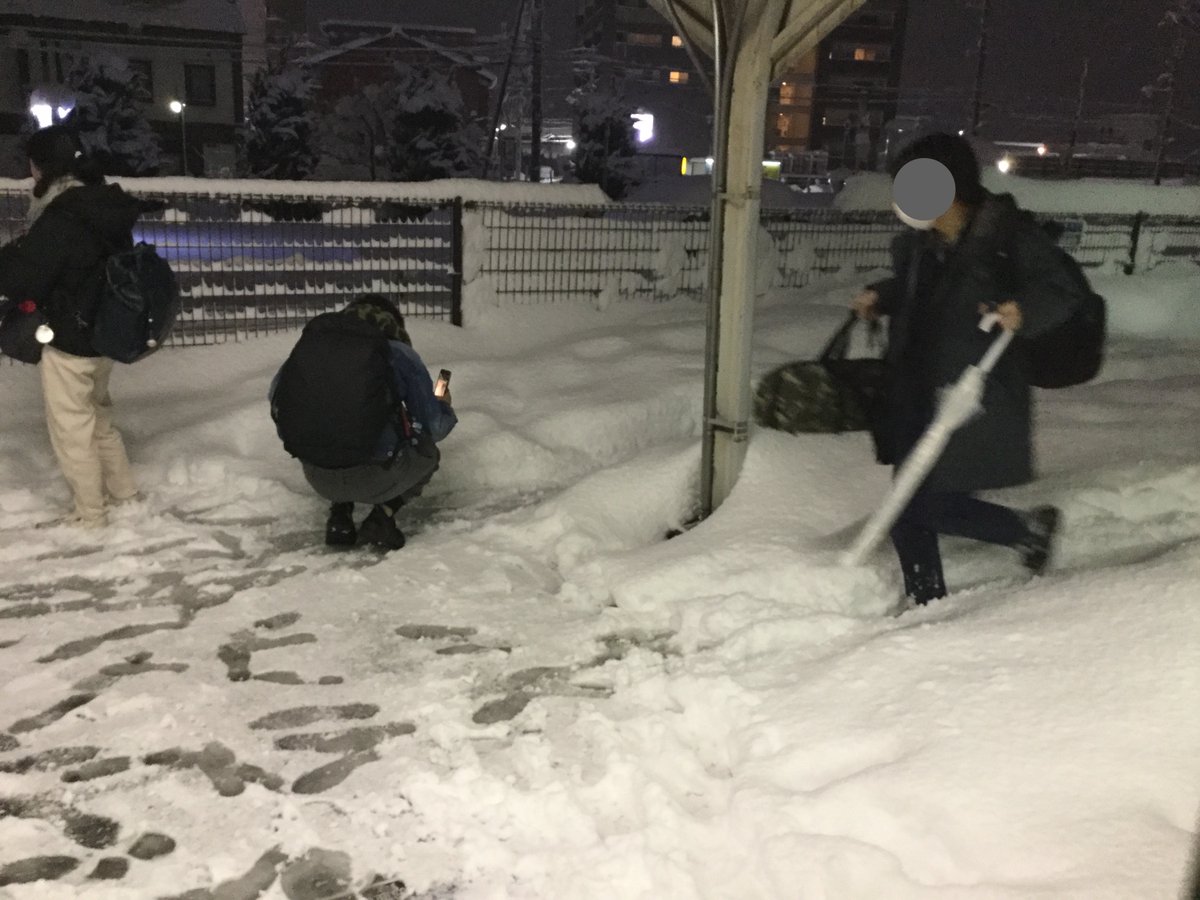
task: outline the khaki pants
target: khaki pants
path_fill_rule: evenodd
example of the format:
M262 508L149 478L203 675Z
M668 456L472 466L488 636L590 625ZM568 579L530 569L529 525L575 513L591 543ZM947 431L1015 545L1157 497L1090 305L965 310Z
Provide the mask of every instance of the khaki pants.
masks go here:
M112 405L108 387L113 363L110 359L79 357L45 346L40 366L47 420L51 443L65 477L73 491L76 515L85 520L103 520L105 513L105 490L116 500L129 499L137 493L122 438L111 422Z

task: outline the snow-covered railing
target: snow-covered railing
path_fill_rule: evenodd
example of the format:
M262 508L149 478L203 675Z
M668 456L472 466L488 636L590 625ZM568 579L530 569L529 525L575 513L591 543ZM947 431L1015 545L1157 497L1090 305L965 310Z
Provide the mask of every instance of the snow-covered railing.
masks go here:
M355 294L378 291L394 299L407 315L460 323L480 306L582 301L602 306L623 300L657 302L681 297L702 298L707 274L708 208L596 202L598 191L590 187L447 181L424 185L211 181L203 179L126 179L121 182L148 204L136 237L156 245L179 275L185 305L173 343L210 343L298 327L319 312L339 306ZM890 241L900 228L892 214L868 209L800 210L764 212L759 243L759 291L801 288L820 278L853 276L888 267ZM1200 264L1200 217L1043 214L1064 224L1063 245L1091 272L1142 271L1173 263ZM29 182L0 182L0 242L23 230Z
M702 207L614 204L598 207L469 203L465 205L463 292L467 309L478 303L497 305L584 300L602 307L619 300L661 301L681 297L702 297L707 276L708 210ZM802 288L820 278L855 276L890 266L890 242L902 227L891 213L866 210L790 210L764 212L758 247L758 290ZM1039 214L1065 227L1060 243L1090 271L1107 273L1150 269L1175 259L1200 263L1200 219L1158 219L1139 216Z
M291 194L224 193L211 188L202 193L161 192L159 182L195 184L199 179L127 180L147 208L135 228L135 238L154 245L177 273L184 305L171 341L176 344L215 343L240 336L297 328L317 313L340 306L353 296L370 291L394 298L406 315L461 322L461 283L455 250L456 221L462 220L453 198L361 196L363 192L306 196ZM26 194L0 191L0 239L7 239L23 229Z

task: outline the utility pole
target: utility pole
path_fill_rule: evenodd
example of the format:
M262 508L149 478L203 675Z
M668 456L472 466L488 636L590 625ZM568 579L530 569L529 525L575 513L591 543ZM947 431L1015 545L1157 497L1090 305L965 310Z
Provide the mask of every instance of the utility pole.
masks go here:
M542 60L543 38L543 0L531 0L530 38L531 42L531 112L530 161L528 175L528 181L535 183L540 182L541 166L542 120Z
M499 130L500 121L507 92L507 87L521 30L526 0L518 0L518 4L512 40L499 87L497 103L488 136L487 148L483 164L482 177L485 181L488 176L497 135ZM518 131L517 138L519 160L520 135Z
M1080 80L1077 104L1067 149L1063 157L1063 173L1069 175L1078 138L1078 134L1086 97L1086 88L1090 66L1090 57L1085 57Z
M1156 186L1161 184L1167 147L1171 139L1171 134L1176 92L1176 76L1187 47L1188 39L1181 26L1174 42L1171 55L1168 59L1167 68L1159 80L1160 90L1165 91L1166 97L1158 129L1156 153L1153 174L1153 182Z
M982 4L978 42L977 63L972 106L971 135L977 136L980 128L982 110L983 82L986 64L987 44L989 21L991 9L991 0L981 0Z

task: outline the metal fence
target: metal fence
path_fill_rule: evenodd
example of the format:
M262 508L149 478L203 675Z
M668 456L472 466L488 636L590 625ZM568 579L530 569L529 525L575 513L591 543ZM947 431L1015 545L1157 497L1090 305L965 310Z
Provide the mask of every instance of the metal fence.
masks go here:
M663 301L682 296L700 298L707 287L708 208L625 204L566 206L340 197L265 196L240 194L136 193L148 206L134 236L155 245L179 275L184 304L172 344L207 344L297 328L317 313L337 307L359 292L378 292L393 298L406 315L462 323L464 307L585 300L602 306L620 300ZM890 213L819 210L766 211L761 221L759 290L802 288L825 276L850 277L889 267L889 244L901 227ZM1060 241L1090 272L1143 271L1174 262L1200 264L1200 218L1052 214L1066 229ZM18 191L0 191L0 243L22 230L28 198Z
M151 194L137 193L147 209L135 227L134 238L154 245L178 276L183 304L170 344L208 344L300 327L317 313L343 305L351 296L366 292L382 293L396 301L405 315L461 322L461 281L456 264L457 201L372 201L349 197L298 199L248 195ZM0 242L22 230L28 201L22 194L0 193Z
M572 206L467 204L464 218L468 256L465 293L503 304L532 304L564 300L592 299L603 304L617 299L655 301L703 294L707 279L708 209L651 205ZM824 210L765 211L761 220L764 238L759 243L759 290L801 288L824 276L851 277L890 267L890 243L902 227L891 213ZM1139 215L1078 215L1042 214L1064 227L1059 242L1087 271L1105 273L1144 271L1175 260L1200 264L1200 219L1176 219Z

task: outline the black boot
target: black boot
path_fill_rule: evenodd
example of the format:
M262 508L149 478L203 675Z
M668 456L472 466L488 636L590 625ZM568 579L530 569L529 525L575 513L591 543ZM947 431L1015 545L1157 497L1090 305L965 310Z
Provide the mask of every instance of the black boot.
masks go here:
M395 522L393 513L384 505L375 505L359 529L359 542L385 550L398 550L405 546L405 536Z
M1060 525L1061 513L1057 507L1047 505L1034 508L1026 515L1028 534L1015 548L1020 552L1022 564L1035 575L1041 575L1047 568L1052 560L1055 547L1055 539Z
M943 598L947 595L944 579L940 564L927 566L915 565L903 567L906 600L912 604L918 606L926 605L932 601Z
M326 525L325 542L328 546L338 547L355 546L357 536L353 516L354 504L349 502L332 503Z

